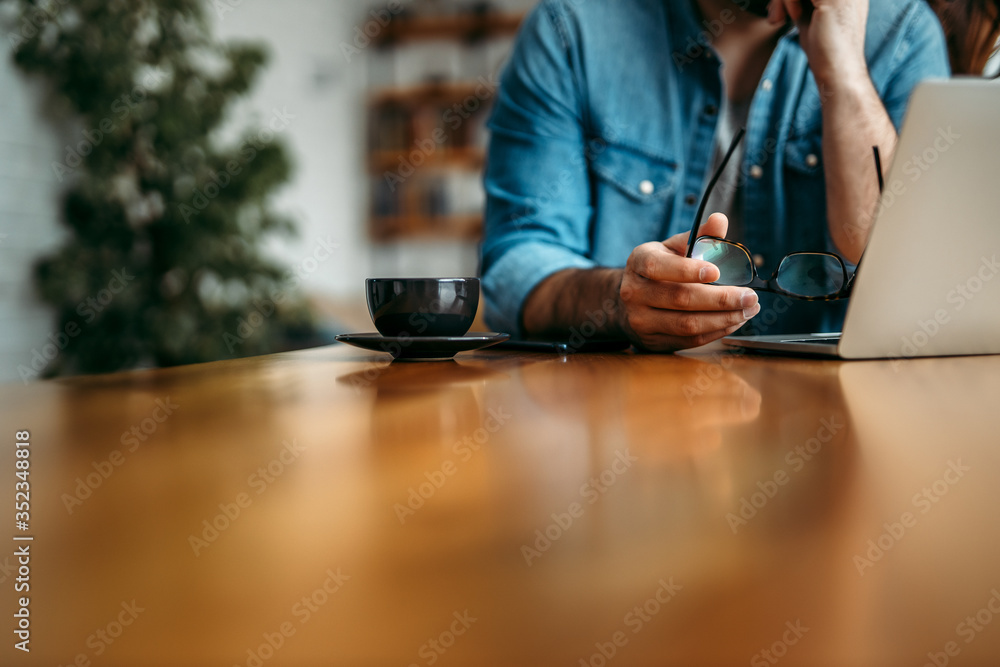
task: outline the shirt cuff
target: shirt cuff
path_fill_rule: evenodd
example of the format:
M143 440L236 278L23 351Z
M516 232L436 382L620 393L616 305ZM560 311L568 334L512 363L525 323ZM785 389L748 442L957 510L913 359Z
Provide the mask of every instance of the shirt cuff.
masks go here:
M485 321L498 332L510 333L513 338L522 337L521 314L525 301L535 287L546 278L560 271L568 269L590 269L598 266L595 262L559 245L536 242L522 242L511 247L484 273L482 282L486 308Z

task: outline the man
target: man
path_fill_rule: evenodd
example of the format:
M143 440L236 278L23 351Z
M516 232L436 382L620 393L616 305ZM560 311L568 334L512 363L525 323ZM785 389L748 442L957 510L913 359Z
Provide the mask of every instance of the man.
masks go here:
M491 124L492 135L486 179L488 202L482 266L488 319L497 329L525 337L566 338L572 330L610 338L625 337L648 351L672 351L702 345L736 331L765 309L787 329L839 325L824 304L801 304L745 288L708 285L720 277L716 266L684 257L687 239L705 184L741 125L748 133L708 209L721 211L704 222L699 233L734 239L751 248L759 272L767 279L784 254L812 250L836 251L851 264L861 258L879 193L871 147L877 145L887 163L891 159L910 94L920 79L948 76L948 58L940 26L922 0L828 0L544 0L525 22L504 77Z

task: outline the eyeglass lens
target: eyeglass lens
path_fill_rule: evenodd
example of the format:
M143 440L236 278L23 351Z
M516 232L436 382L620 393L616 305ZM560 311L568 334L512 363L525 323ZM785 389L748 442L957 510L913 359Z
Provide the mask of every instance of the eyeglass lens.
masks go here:
M794 296L807 297L822 297L836 295L844 286L844 272L841 264L835 256L815 253L799 253L787 256L779 266L776 281L778 288Z
M753 279L753 270L751 260L744 250L738 246L716 239L699 239L694 246L692 257L699 260L710 262L718 268L721 274L716 284L731 286L749 285Z
M786 293L801 297L826 297L839 293L844 286L844 271L838 259L831 255L816 253L797 253L788 256L781 262L776 277L776 287ZM721 276L715 284L730 286L743 286L753 283L754 271L752 261L747 252L739 246L719 239L700 239L695 243L692 258L709 262L719 268Z

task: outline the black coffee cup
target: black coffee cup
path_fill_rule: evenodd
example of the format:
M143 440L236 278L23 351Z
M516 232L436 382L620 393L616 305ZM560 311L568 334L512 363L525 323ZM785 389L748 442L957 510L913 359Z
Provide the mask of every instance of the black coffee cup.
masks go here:
M408 279L374 278L366 280L366 295L370 314L379 333L387 337L459 337L465 335L471 327L478 309L480 288L479 278L412 278Z

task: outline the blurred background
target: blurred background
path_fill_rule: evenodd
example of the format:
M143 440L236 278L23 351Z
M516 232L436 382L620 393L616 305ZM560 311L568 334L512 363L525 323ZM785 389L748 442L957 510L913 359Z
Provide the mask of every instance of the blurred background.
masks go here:
M0 68L0 257L0 381L28 381L47 376L203 361L328 343L336 333L373 330L364 301L363 280L371 276L476 275L483 195L481 183L487 113L518 25L535 0L284 0L232 0L128 3L129 9L87 0L56 0L46 3L2 2L7 39Z

